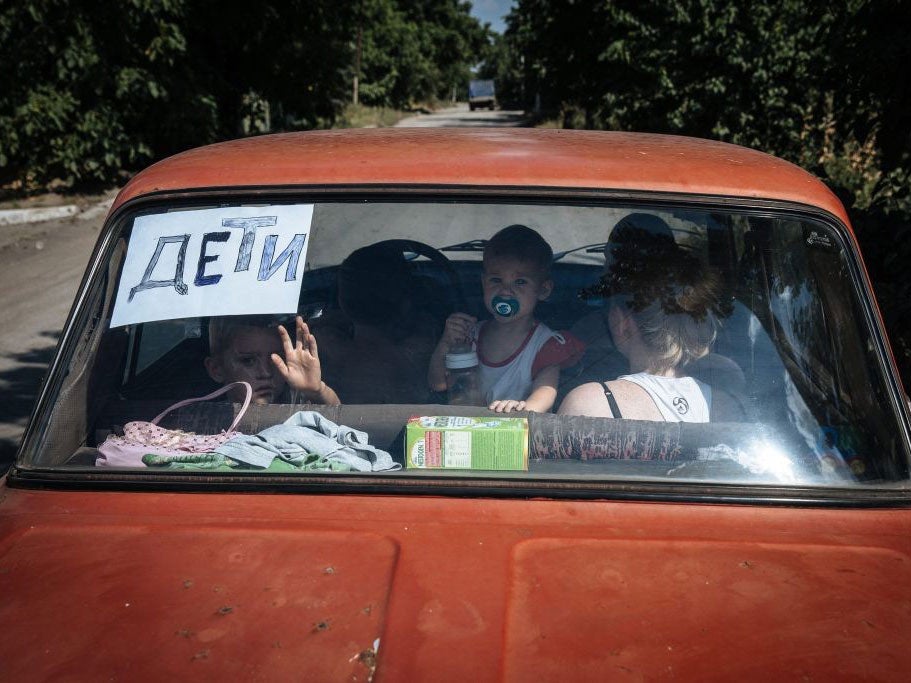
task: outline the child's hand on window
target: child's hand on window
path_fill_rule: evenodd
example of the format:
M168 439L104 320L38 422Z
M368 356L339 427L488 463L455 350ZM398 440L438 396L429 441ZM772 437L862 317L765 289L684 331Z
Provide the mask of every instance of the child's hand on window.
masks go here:
M526 410L526 401L512 400L496 400L490 404L489 409L498 412L503 412L507 413L512 412L517 412Z
M310 332L308 327L299 315L296 319L296 342L292 344L289 334L283 325L278 325L278 332L282 342L284 358L276 354L271 354L271 359L290 387L307 394L318 394L323 387L320 364L316 339Z

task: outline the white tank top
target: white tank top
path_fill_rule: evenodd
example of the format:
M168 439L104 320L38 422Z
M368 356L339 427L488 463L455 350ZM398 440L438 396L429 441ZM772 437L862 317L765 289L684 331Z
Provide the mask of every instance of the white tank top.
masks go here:
M708 423L711 409L711 386L691 377L663 377L642 372L618 377L617 379L632 382L647 392L654 402L665 421L677 422Z
M555 337L562 342L563 337L539 321L521 348L516 351L508 362L488 366L481 358L479 365L479 373L482 393L487 404L495 400L511 399L516 400L526 400L530 394L533 384L532 370L535 359L542 348L550 338ZM477 324L472 332L473 343L476 349L480 330L487 321Z

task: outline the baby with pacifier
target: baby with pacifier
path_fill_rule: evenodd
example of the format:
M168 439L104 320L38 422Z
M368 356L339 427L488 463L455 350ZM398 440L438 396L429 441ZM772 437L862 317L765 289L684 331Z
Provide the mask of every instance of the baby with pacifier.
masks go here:
M545 412L551 409L555 401L561 367L568 367L577 362L584 350L582 343L569 335L556 332L534 318L536 303L546 300L552 292L551 268L554 255L551 247L534 229L521 225L512 225L499 231L488 242L484 250L482 284L485 307L493 319L480 322L469 314L458 312L448 316L443 334L432 355L428 375L430 386L435 391L445 391L448 386L445 362L446 355L469 346L478 353L481 394L490 409L499 412L528 411Z

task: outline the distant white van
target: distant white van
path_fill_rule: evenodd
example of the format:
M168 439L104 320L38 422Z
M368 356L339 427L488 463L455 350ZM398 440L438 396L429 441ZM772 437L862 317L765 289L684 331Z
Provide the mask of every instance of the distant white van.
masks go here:
M496 108L495 82L492 80L471 80L469 83L469 106L471 111L481 107L487 107L492 110Z

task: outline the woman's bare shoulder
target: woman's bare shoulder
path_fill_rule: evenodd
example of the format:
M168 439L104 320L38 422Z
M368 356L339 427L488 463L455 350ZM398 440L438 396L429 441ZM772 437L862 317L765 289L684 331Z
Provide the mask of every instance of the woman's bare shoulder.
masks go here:
M612 417L604 393L604 386L597 382L591 382L578 386L569 392L559 407L558 414L579 415L598 417Z

